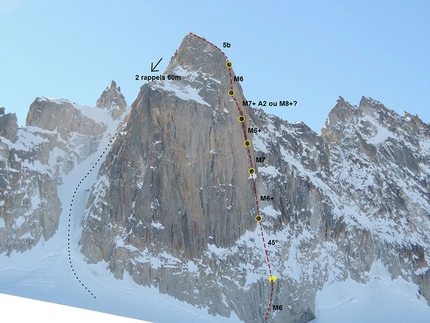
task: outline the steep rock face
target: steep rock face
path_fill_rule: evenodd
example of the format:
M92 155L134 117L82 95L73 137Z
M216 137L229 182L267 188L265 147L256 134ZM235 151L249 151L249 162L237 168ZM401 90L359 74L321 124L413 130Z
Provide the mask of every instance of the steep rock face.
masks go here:
M248 229L255 224L252 217L247 216L252 209L246 206L246 201L252 198L247 176L248 162L241 131L232 115L237 113L227 99L228 75L223 55L204 42L188 35L172 60L165 74L183 75L181 80L152 82L143 86L128 118L126 128L114 145L101 176L109 176L109 184L102 189L98 187L96 192L103 191L89 211L100 217L99 223L88 223L89 227L101 225L107 229L110 223L118 227L116 232L110 231L141 251L145 249L158 254L163 246L176 257L182 253L186 258L199 257L206 248L209 241L217 246L224 247L231 245ZM83 237L84 253L93 261L108 260L115 246L111 236L104 234L98 237L89 233ZM101 206L107 199L114 202L115 208L105 212ZM203 60L197 65L189 63L200 53L207 51L207 55L198 56ZM203 82L209 83L209 87L199 88ZM131 222L126 229L123 225L125 221ZM216 74L224 68L224 73ZM93 217L87 221L97 221Z
M5 110L2 106L2 108L0 108L0 136L5 138L11 141L11 142L15 142L17 137L17 129L18 131L17 119L16 114L10 114L12 113L5 114Z
M283 305L285 310L276 312L276 316L272 318L272 322L307 322L315 317L315 295L329 278L330 267L335 263L341 266L341 255L334 255L333 245L325 243L324 227L332 216L328 193L329 173L329 152L324 140L303 123L291 124L274 116L268 115L261 110L257 109L249 111L254 126L261 130L254 136L253 145L256 155L265 157L264 164L258 164L257 177L259 195L268 195L275 199L260 202L266 236L278 241L277 245L269 248L272 266L277 279L274 303ZM330 222L329 227L337 227L336 223ZM342 274L337 279L345 278Z
M315 293L325 285L351 277L362 284L372 279L370 271L374 263L381 261L392 275L392 280L400 277L419 284L419 293L429 301L428 287L429 231L429 152L427 148L430 142L428 128L419 118L408 115L401 117L375 100L363 98L358 108L340 99L330 115L319 137L302 123L290 124L257 110L251 111L252 119L264 132L256 134L253 145L257 155L266 155L265 165L259 167L259 193L280 196L268 205L262 204L266 231L280 238L281 243L275 252L274 268L281 273L280 289L277 295L292 312L280 312L275 318L293 322L292 313L307 314L313 312Z
M120 92L120 88L116 86L116 82L112 81L110 87L107 87L100 97L96 103L96 107L104 109L110 110L114 121L123 115L126 110L127 105L124 96Z
M7 130L11 128L7 124L0 137L0 253L16 251L22 252L34 246L42 237L46 240L52 237L57 227L61 210L59 201L56 192L58 181L49 165L49 152L52 136L47 132L39 132L34 129L16 128L13 135ZM16 116L12 122L16 125Z
M151 82L142 87L127 120L127 126L113 145L87 203L88 215L80 244L84 255L92 262L107 261L111 270L120 278L127 270L139 284L159 286L160 291L168 293L194 304L207 305L213 313L228 315L231 305L222 301L226 293L241 294L240 299L245 299L244 291L236 291L234 280L238 270L219 264L220 260L209 252L209 248L227 248L237 245L237 241L246 231L255 229L255 204L249 203L255 200L252 193L248 171L249 162L244 144L243 132L237 119L238 111L227 94L229 87L229 77L224 56L210 45L191 36L187 36L171 61L164 75L180 75L181 80ZM244 99L240 85L234 85L239 103ZM195 272L189 272L182 267L188 263L198 266ZM224 281L217 279L224 268L230 277ZM160 266L150 261L150 256L160 258ZM225 286L229 279L233 279L229 288ZM254 309L249 315L255 315Z
M351 214L346 220L346 225L354 225L367 232L368 238L363 241L370 252L366 253L359 249L355 257L361 259L367 269L371 264L370 259L382 259L394 278L401 276L419 283L420 291L430 305L429 285L425 278L429 270L428 264L430 240L428 233L430 229L429 223L430 205L429 201L430 185L429 162L430 126L424 123L417 117L407 113L402 117L383 106L380 102L362 97L359 107L352 107L341 99L330 114L326 127L322 129L322 136L331 148L332 179L336 179L334 190L342 199L345 208L341 213ZM342 121L329 119L332 114L339 116ZM363 204L358 201L368 201ZM358 276L359 271L353 273Z
M0 111L0 140L0 253L5 252L9 254L13 251L22 252L32 248L42 238L46 241L52 237L57 230L62 209L57 190L58 186L62 184L62 175L67 173L91 155L97 148L109 123L109 113L97 107L89 107L77 105L66 100L37 98L30 107L26 122L26 126L18 129L15 115L8 114L4 115L4 109ZM104 92L98 102L110 102L106 107L117 113L124 110L125 101L113 82L108 92Z
M87 200L87 214L80 243L82 251L90 263L104 261L118 279L128 272L138 284L158 287L160 291L195 305L208 307L209 312L227 316L233 311L244 321L260 321L264 316L270 292L267 268L259 231L255 224L255 202L247 172L249 164L244 147L241 127L237 123L238 110L226 94L230 84L224 57L208 43L189 35L184 39L165 72L166 80L145 84L134 103L125 128L113 145ZM274 200L260 201L266 239L279 241L268 248L273 271L277 277L273 303L283 305L286 310L270 313L272 322L306 322L315 317L315 295L324 285L351 278L363 284L372 279L371 267L380 260L392 274L392 278L400 277L418 284L420 293L429 301L428 268L429 238L429 126L416 117L406 114L402 118L375 100L363 98L358 108L339 98L319 136L302 123L291 124L257 109L244 109L247 126L262 129L250 138L253 143L252 158L263 155L265 162L257 165L257 194L273 196ZM238 103L245 99L240 86L233 83ZM167 75L180 75L182 80L167 80Z

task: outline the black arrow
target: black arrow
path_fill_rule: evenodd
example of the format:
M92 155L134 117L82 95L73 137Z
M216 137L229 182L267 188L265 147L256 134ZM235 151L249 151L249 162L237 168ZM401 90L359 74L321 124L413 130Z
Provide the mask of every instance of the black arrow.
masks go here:
M157 72L160 70L155 70L155 69L161 61L162 59L161 57L160 59L154 67L152 62L151 65L151 72Z

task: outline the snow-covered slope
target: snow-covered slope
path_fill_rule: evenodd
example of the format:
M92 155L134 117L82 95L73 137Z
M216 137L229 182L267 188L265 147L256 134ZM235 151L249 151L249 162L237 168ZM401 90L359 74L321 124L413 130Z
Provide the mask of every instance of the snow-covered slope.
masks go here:
M316 319L310 322L315 323L379 323L386 322L399 323L412 321L418 323L424 323L429 321L430 315L430 309L423 297L417 297L418 289L416 285L401 278L392 279L390 274L380 261L376 261L372 266L370 273L370 281L366 284L361 284L349 278L344 281L331 284L326 286L316 294Z

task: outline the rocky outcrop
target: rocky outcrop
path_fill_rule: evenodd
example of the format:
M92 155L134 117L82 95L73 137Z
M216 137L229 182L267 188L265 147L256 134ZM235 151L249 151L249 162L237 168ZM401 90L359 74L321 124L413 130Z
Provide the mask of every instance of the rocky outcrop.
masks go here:
M0 109L0 251L9 254L13 251L23 252L30 249L42 239L46 241L54 235L58 227L61 212L64 207L60 202L57 189L63 182L63 176L93 154L102 140L109 123L114 118L123 118L126 106L124 98L119 92L113 81L111 87L102 93L101 98L97 101L99 106L93 107L81 106L63 99L59 100L54 99L38 98L32 103L26 121L26 126L18 129L16 116L12 114L4 114L4 108ZM103 109L109 109L107 114ZM112 111L112 118L108 115Z
M0 253L5 252L9 254L13 251L21 252L31 248L42 238L46 241L53 236L57 228L61 211L60 202L57 195L57 186L59 182L49 164L49 147L53 138L49 134L30 131L26 129L17 129L15 142L8 141L6 137L0 136Z
M116 82L112 80L110 87L107 87L100 97L96 103L96 107L109 110L114 120L116 120L123 115L126 110L127 104L124 97L121 93L119 87L117 87Z
M353 204L356 209L344 212L352 215L343 219L347 228L353 225L367 231L366 238L360 238L366 246L365 252L361 250L353 256L363 265L353 272L357 278L361 272L361 267L367 269L371 264L373 259L381 259L391 273L393 279L400 276L408 280L418 282L421 293L430 305L428 293L429 284L425 278L429 273L428 265L430 240L428 235L429 229L430 197L429 176L429 152L427 148L430 142L429 126L416 117L407 113L402 117L375 100L363 97L358 107L353 107L341 99L330 114L325 128L322 129L322 137L330 147L330 160L332 172L333 189L343 200L343 205L349 209ZM331 119L332 114L337 117Z
M12 113L5 114L5 110L2 106L2 108L0 108L0 136L3 137L12 142L15 142L17 138L17 129L18 131L17 119L16 114L10 114Z
M26 126L32 126L49 131L58 133L63 140L68 140L71 133L75 132L87 136L97 136L106 130L106 126L82 113L80 109L75 108L72 102L64 99L58 100L52 100L44 98L37 98L31 105L26 121Z

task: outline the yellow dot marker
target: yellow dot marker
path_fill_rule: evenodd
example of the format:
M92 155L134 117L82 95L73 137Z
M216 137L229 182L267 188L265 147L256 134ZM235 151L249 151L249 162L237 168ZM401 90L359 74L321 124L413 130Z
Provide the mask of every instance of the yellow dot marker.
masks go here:
M240 122L244 122L245 120L245 116L242 115L238 117L238 121Z
M228 95L232 97L234 96L235 92L233 89L229 89L231 90L228 90Z
M227 61L226 63L226 67L230 69L231 67L232 69L233 63L231 61Z
M245 140L244 145L244 146L248 148L249 147L251 146L251 141L249 140Z
M277 280L277 276L272 275L270 276L269 277L269 281L271 282L275 282Z
M255 218L256 222L261 222L262 221L262 217L259 213Z
M255 173L255 169L253 168L249 168L248 172L250 175L254 175Z

